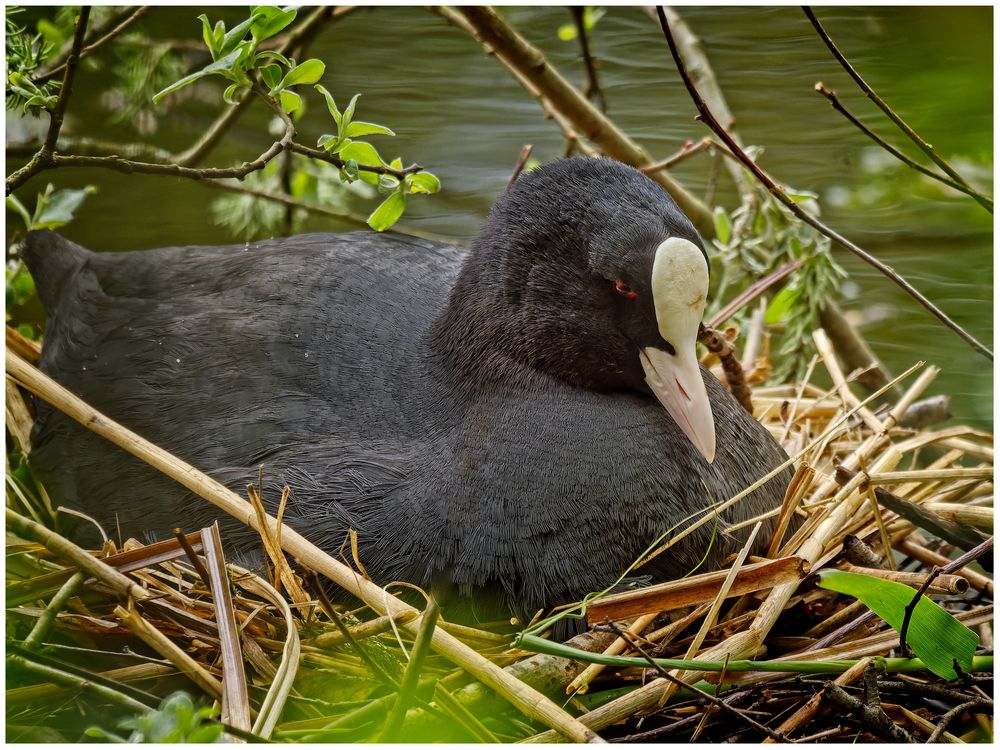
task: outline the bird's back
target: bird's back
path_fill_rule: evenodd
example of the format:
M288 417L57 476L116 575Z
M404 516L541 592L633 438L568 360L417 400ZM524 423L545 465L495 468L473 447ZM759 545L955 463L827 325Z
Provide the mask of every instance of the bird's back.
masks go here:
M418 240L361 233L341 235L321 234L225 247L166 248L128 253L91 253L48 231L29 235L24 254L49 313L41 369L101 411L191 463L241 486L256 477L255 464L269 468L268 456L290 445L304 448L330 440L347 445L371 445L371 452L392 455L420 425L419 405L410 396L423 363L416 349L443 305L463 254L459 249ZM33 439L32 462L67 501L101 509L104 521L117 511L126 530L149 529L162 534L187 520L175 501L185 491L44 404L40 408Z

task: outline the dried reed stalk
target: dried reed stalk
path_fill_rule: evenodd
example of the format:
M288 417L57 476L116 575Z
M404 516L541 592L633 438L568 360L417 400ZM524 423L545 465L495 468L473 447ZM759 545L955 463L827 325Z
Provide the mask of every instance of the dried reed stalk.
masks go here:
M268 515L259 523L252 507L223 485L100 413L9 350L6 354L6 372L23 386L85 426L174 479L199 496L258 532L265 527L273 534L277 535L277 522ZM567 713L545 696L516 679L442 629L436 627L432 640L432 647L506 698L524 714L549 726L574 742L601 741L594 731ZM373 583L362 578L349 568L321 550L289 527L281 529L282 548L309 568L322 574L362 600L378 613L396 615L414 609ZM403 626L415 634L418 630L422 618L418 617Z

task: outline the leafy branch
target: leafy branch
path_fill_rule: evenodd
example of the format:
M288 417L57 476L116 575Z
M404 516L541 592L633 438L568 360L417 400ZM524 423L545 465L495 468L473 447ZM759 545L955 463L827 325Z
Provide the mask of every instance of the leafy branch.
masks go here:
M35 174L45 169L50 169L55 147L61 128L72 89L72 83L76 70L91 10L90 6L83 6L80 11L76 23L72 46L63 75L63 80L59 95L54 102L47 100L41 105L50 113L50 124L41 148L24 167L6 178L5 188L8 195ZM16 85L14 80L15 72L11 77L12 86Z
M281 154L298 154L336 166L342 183L361 180L375 186L384 198L366 222L379 232L393 225L403 212L409 195L436 193L440 188L440 180L416 163L404 168L400 157L386 162L372 145L358 138L373 135L394 136L389 127L354 119L358 96L353 97L343 113L338 109L332 95L318 83L326 71L323 61L310 58L299 63L286 55L320 23L334 15L326 9L318 9L279 49L263 49L262 44L287 28L296 18L297 10L256 5L248 18L228 30L223 20L212 24L206 15L200 16L203 40L213 60L207 65L168 85L152 97L155 104L196 81L217 76L229 81L222 98L232 106L197 143L173 160L127 158L117 153L94 155L56 153L55 147L70 92L69 85L80 57L87 15L83 13L65 69L64 85L56 96L38 88L22 71L10 75L12 90L26 98L25 108L45 109L52 117L48 136L26 166L6 178L6 191L8 195L34 175L44 170L72 167L98 167L122 172L180 177L200 181L242 179L261 170ZM255 98L263 99L282 123L282 135L256 158L231 167L194 167ZM302 112L303 98L295 88L314 84L325 100L338 132L320 137L317 150L295 142L296 132L292 116ZM92 45L104 44L143 9L139 9Z
M658 19L679 73L699 113L699 117L723 142L761 184L765 186L769 193L787 208L799 219L812 227L841 247L849 251L875 268L905 291L946 326L958 335L978 352L992 361L993 352L950 318L894 270L808 213L781 187L757 165L714 116L692 81L678 50L662 7L657 6Z

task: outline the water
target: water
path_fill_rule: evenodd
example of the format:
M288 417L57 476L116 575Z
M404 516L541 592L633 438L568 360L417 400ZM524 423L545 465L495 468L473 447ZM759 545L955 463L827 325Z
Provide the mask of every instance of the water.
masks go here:
M914 157L917 153L861 94L832 58L799 8L681 8L692 29L701 36L745 142L767 147L762 164L782 182L821 194L825 221L897 269L972 334L991 345L993 337L992 217L972 201L894 166L812 90L817 79L836 89L847 106L866 123ZM322 32L308 52L328 64L323 82L343 104L351 93L362 92L358 117L392 126L396 139L373 139L384 154L422 163L441 177L445 189L434 198L412 201L403 222L464 241L470 240L508 178L523 143L534 143L534 155L544 161L561 155L563 137L501 65L483 54L480 45L422 8L359 10ZM817 10L829 32L865 77L919 132L987 193L992 195L992 8L837 8ZM39 176L19 192L27 199L49 179L61 187L95 184L101 189L64 233L91 248L114 250L178 244L231 242L235 239L213 224L209 204L219 194L190 181L82 169ZM949 393L957 421L992 428L993 367L891 284L851 257L837 256L851 274L842 305L862 322L861 330L890 370L898 373L919 359L937 364L943 370L928 393ZM656 157L670 155L686 141L706 135L673 68L657 26L640 9L615 7L599 22L592 43L612 117ZM570 15L559 7L506 8L505 16L577 84L584 80L576 43L560 42L555 31ZM207 83L204 94L160 120L154 142L179 151L209 127L221 99L221 84ZM226 138L210 162L227 165L258 154L268 143L263 109L255 108ZM107 120L108 112L99 105L100 76L90 69L81 76L66 128ZM198 37L198 9L160 8L147 21L157 35ZM703 195L708 186L709 160L694 157L675 171L693 193ZM306 144L328 129L325 109L316 99L298 129ZM128 126L107 124L101 136L109 140L137 140ZM326 219L311 219L309 230L341 231L357 227ZM210 18L240 19L240 9L207 10ZM727 208L735 206L735 194L724 190L718 196ZM366 213L373 204L357 203L355 210Z

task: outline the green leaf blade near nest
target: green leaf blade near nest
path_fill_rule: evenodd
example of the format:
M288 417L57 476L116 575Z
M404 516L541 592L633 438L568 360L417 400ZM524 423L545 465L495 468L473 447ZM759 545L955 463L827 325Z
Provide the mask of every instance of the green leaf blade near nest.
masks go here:
M954 662L965 672L971 669L973 655L979 641L979 636L926 596L921 595L911 617L907 631L907 643L932 672L943 678L952 680L958 678ZM853 596L861 601L897 631L901 631L906 610L916 595L915 589L903 584L860 574L837 570L824 570L819 573L821 588Z

